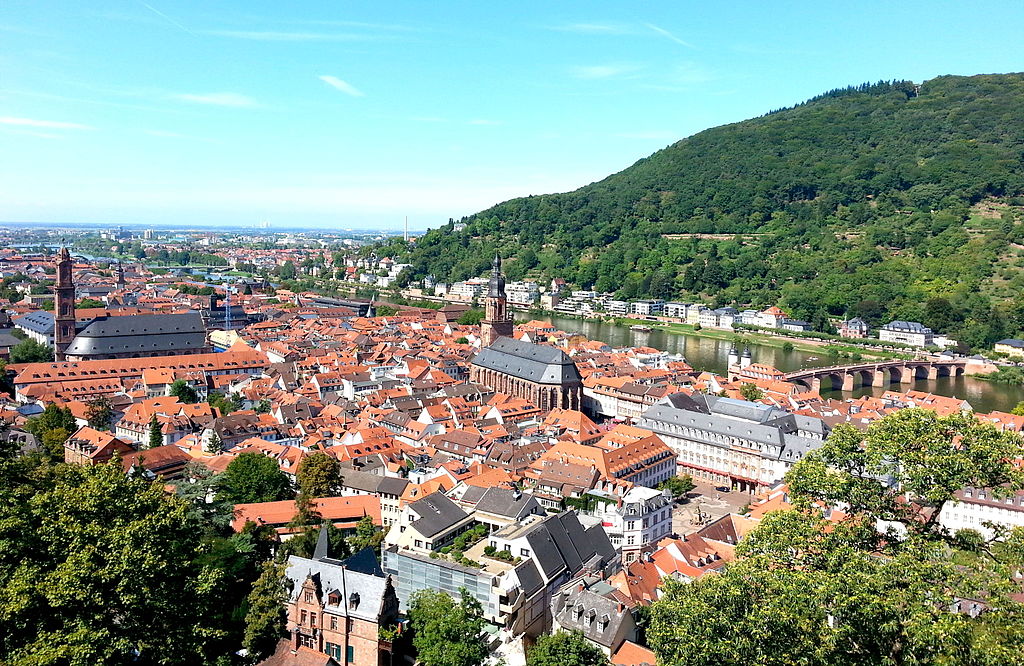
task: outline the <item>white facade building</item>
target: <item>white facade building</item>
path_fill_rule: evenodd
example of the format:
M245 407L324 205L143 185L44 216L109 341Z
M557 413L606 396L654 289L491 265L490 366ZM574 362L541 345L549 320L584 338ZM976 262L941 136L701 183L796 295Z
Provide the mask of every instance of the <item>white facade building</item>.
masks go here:
M647 409L637 423L639 427L652 431L676 452L679 471L718 484L730 486L742 490L755 491L774 484L782 479L791 466L810 451L819 447L830 431L826 423L818 418L794 414L782 409L757 403L709 395L676 393L668 396Z

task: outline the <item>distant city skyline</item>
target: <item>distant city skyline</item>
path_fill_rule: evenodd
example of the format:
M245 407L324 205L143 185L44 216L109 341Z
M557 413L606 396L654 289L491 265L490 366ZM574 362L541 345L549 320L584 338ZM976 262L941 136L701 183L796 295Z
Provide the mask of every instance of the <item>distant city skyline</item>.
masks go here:
M438 3L224 2L117 0L101 4L11 0L0 6L0 151L0 220L29 223L251 227L266 219L278 231L290 228L401 229L407 215L411 229L428 229L516 196L572 190L605 177L688 135L794 104L832 88L881 79L925 80L940 75L1024 71L1024 51L1018 45L1024 17L1021 3L864 2L854 6L807 2L767 3L740 1L723 7L693 2Z

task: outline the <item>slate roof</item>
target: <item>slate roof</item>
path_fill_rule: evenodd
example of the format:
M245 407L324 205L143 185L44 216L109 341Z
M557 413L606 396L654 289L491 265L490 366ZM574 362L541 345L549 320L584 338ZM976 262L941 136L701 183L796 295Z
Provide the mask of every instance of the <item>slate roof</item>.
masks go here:
M420 517L409 524L425 537L430 538L451 528L468 517L466 513L441 492L436 492L409 505L409 509L413 511Z
M924 334L925 333L930 333L931 329L927 328L918 322L914 322L898 320L895 320L882 327L882 330L903 332Z
M799 432L808 432L824 438L829 432L828 426L819 418L794 414L776 407L741 400L696 394L689 396L678 392L669 396L648 408L643 414L640 426L669 437L683 436L671 428L675 426L726 437L703 437L699 434L685 436L690 439L699 440L720 448L729 448L728 438L736 437L779 449L774 455L762 450L760 456L790 461L796 461L807 452L821 446L821 440L800 435Z
M313 576L318 581L325 603L325 608L329 609L332 613L376 623L383 609L388 587L388 580L385 576L370 574L345 566L343 562L329 559L316 560L293 556L288 559L286 575L293 583L291 598L292 603L296 600L307 577ZM328 597L333 591L339 594L339 603L333 605L328 602ZM355 605L349 602L354 598L359 599Z
M520 524L513 524L494 533L504 538L524 538L529 543L533 559L538 565L543 579L549 581L566 572L571 576L577 574L585 564L598 560L606 564L616 558L616 552L603 528L599 524L585 530L574 511L567 511L557 515L550 515L525 527Z
M483 512L510 519L517 519L532 512L542 513L542 509L533 495L516 490L494 486L487 489L476 503L474 509L479 512Z
M625 609L615 600L596 593L588 589L568 591L567 599L564 594L557 597L553 604L557 622L561 627L579 631L590 641L609 649L618 648L614 644L629 611Z
M14 319L15 324L32 332L44 335L52 335L54 330L54 317L52 313L47 311L34 311Z
M529 343L509 337L501 337L478 353L472 360L472 364L479 367L493 370L535 383L556 385L577 384L583 381L574 361L562 351L554 347Z
M198 351L206 348L206 331L199 312L189 312L178 314L148 314L96 318L78 334L66 350L66 355L86 357L119 354L141 354L150 355L170 351Z
M346 470L343 476L342 486L365 492L401 496L409 482L408 479L388 477L361 471L354 470L350 471Z
M998 345L1003 345L1010 346L1016 348L1024 348L1024 340L1016 339L1004 339L994 343Z

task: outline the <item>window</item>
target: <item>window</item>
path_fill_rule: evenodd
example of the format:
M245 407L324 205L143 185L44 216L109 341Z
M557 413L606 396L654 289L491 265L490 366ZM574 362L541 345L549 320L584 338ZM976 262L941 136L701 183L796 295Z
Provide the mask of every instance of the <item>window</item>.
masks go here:
M330 629L335 630L337 630L338 626L338 618L334 616L330 616Z
M354 648L351 644L346 647L346 663L354 663Z
M522 548L521 551L521 556L526 557L530 556L528 555L530 554L528 549Z
M423 543L422 540L417 539L416 541L415 539L415 545L417 548L421 548L423 547Z
M315 613L310 613L310 626L312 627L316 627L317 625L317 614Z
M307 615L307 611L303 610L301 610L300 617L300 624L302 625L306 624Z
M307 603L312 603L313 601L313 595L312 591L311 591L306 590L304 594L304 601Z
M341 660L341 646L336 644L330 643L325 643L325 653L336 660Z
M352 618L346 618L346 632L348 633L352 633L354 629L354 622Z

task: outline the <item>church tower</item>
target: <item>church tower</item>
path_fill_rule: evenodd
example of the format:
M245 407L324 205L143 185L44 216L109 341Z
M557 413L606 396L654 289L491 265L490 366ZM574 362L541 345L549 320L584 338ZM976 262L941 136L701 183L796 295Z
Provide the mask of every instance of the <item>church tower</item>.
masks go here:
M482 340L484 346L488 346L502 336L509 337L513 336L513 322L507 308L507 298L505 292L505 281L501 269L501 257L496 253L492 265L492 272L488 286L488 291L485 303L485 316L480 325L480 332Z
M56 277L54 289L54 304L55 308L54 325L54 344L56 361L65 361L65 349L70 345L76 335L75 302L75 286L73 280L72 269L73 263L68 249L64 247L59 251L56 267Z
M116 272L116 285L118 290L124 290L126 285L125 274L123 266L120 260L117 265Z

